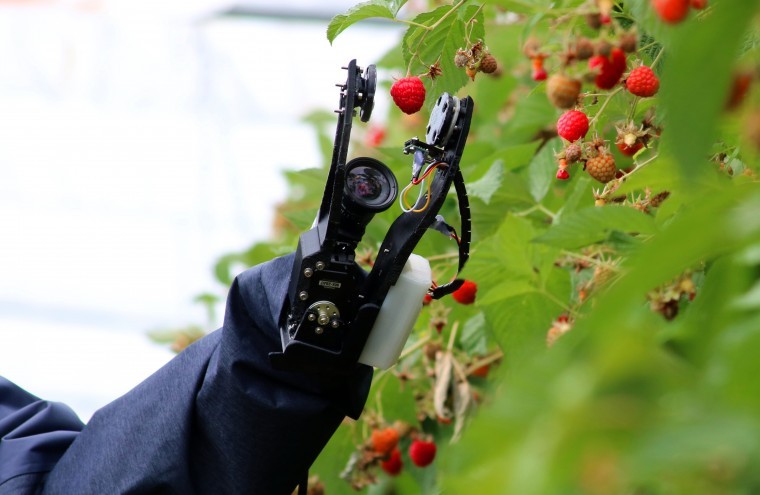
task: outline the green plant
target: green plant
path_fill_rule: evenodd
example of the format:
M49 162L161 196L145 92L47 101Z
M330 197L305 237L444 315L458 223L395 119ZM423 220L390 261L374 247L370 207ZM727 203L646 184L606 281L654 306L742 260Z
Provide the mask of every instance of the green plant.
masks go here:
M404 0L371 0L333 19L326 32L331 41L352 24L374 16L409 26L397 47L378 63L395 77L421 76L426 87L426 107L411 117L391 107L383 142L401 144L412 135L424 135L427 111L441 92L472 95L476 109L462 166L471 199L474 244L463 276L478 285L475 303L462 306L449 299L428 302L396 368L376 374L363 418L342 425L313 467L330 495L366 488L368 493L651 494L753 493L760 490L760 370L755 354L760 345L760 237L758 171L760 151L760 116L758 3L717 0L675 25L660 20L662 2L504 0L435 2L422 11L403 10ZM229 283L232 263L251 265L294 248L296 236L308 226L319 203L326 169L289 174L291 197L278 211L281 221L277 239L221 259L216 269L221 283ZM437 280L447 280L456 274L457 250L446 238L429 233L416 251L430 259ZM422 470L408 463L401 471L401 453L420 435L430 436L438 447L435 462ZM369 226L358 257L367 267L397 210L378 215ZM643 98L624 90L623 73L637 66L649 66L661 85L654 95L650 83ZM395 148L367 147L357 140L353 153L379 157L400 177L408 176L408 159ZM369 448L372 432L392 424L399 431L398 454L392 463ZM556 123L564 111L584 113L589 123L570 145L558 137ZM319 131L329 163L331 117L318 113L308 118ZM578 96L557 98L557 74L582 84ZM453 196L444 207L444 216L455 217L457 209Z

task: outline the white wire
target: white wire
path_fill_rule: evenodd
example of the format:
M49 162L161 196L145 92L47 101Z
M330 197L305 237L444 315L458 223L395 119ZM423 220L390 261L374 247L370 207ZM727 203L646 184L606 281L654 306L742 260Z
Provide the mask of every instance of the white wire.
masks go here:
M402 211L406 213L412 211L413 211L415 205L419 202L423 195L425 191L425 179L419 183L420 187L419 193L417 198L411 207L407 209L404 205L404 199L407 190L415 185L411 182L403 189L399 195L399 204Z

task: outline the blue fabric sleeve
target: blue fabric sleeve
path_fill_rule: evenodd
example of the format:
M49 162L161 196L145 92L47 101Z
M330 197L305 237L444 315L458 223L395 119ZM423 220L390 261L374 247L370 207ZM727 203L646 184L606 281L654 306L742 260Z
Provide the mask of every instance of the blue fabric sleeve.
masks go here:
M61 495L169 493L188 494L242 494L289 495L346 415L358 418L366 399L372 375L371 368L359 364L352 375L338 379L274 370L269 363L268 352L281 350L278 321L286 295L293 259L291 255L251 268L236 279L229 293L223 327L189 347L169 363L126 395L98 411L51 472L44 486L44 494Z
M44 401L22 389L6 379L0 376L0 493L19 493L18 489L11 487L31 483L30 478L41 477L55 465L84 425L69 407L59 403ZM22 480L17 478L22 475L29 475Z

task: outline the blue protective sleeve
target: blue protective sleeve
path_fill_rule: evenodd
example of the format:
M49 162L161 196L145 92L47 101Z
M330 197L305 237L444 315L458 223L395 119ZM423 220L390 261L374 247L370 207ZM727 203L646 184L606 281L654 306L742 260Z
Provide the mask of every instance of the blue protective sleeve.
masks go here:
M230 290L223 327L191 346L133 390L97 412L50 473L40 491L45 494L59 495L171 493L183 494L290 494L346 415L358 417L366 400L372 373L371 368L359 364L352 375L338 379L274 370L269 363L268 353L282 350L277 322L285 299L293 259L291 255L252 268L239 276Z
M19 486L32 487L44 478L45 473L52 469L77 435L84 425L70 408L60 403L44 401L27 392L4 378L0 377L0 494L14 494L23 493Z

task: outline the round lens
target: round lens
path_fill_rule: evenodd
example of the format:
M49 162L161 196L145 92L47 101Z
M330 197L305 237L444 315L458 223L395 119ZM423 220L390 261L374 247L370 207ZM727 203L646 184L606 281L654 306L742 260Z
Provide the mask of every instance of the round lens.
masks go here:
M362 203L370 206L374 206L383 203L392 189L387 177L375 169L367 166L360 165L348 170L346 178L346 188L353 197Z

